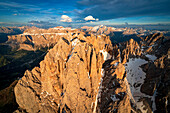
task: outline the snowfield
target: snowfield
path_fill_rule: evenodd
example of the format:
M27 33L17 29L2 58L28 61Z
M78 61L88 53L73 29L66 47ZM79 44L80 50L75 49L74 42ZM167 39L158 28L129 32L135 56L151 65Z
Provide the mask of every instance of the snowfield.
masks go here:
M156 91L155 92L153 96L150 96L145 94L140 91L141 85L143 84L145 77L146 79L145 74L146 76L145 71L144 73L140 67L142 65L146 63L149 63L145 60L140 58L131 58L130 57L129 62L126 63L125 67L127 74L127 76L125 80L127 86L127 90L128 94L132 101L136 104L137 108L141 110L142 112L143 113L147 113L148 109L145 109L145 106L143 102L144 101L140 101L141 98L145 97L150 98L153 103L152 104L152 111L155 111L156 109L155 101ZM151 54L150 56L147 55L152 61L155 60L155 56L154 58Z

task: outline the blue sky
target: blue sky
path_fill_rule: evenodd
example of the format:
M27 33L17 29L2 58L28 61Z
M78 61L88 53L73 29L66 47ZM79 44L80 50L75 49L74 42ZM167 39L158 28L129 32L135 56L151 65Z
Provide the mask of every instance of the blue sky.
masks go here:
M119 24L123 24L126 22L130 24L155 24L159 23L170 24L170 0L47 0L0 0L0 25L22 25L20 24L27 25L25 24L32 25L52 26L56 25L71 26L94 25L103 24L110 25Z

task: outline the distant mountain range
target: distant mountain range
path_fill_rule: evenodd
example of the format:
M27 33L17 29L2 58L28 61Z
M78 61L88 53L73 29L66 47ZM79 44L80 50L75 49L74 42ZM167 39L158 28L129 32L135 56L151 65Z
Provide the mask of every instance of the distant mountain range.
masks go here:
M0 45L0 52L1 56L0 61L1 65L0 70L1 83L0 100L0 112L25 112L34 113L38 112L45 113L51 113L62 112L60 113L72 112L85 113L83 112L98 113L114 112L117 113L150 113L169 112L170 98L170 90L169 86L170 80L169 72L170 68L170 36L163 36L169 32L165 31L151 31L143 29L121 28L108 27L103 25L92 27L85 26L80 29L65 28L61 26L53 28L45 29L35 28L37 27L28 28L18 34L7 36L8 40ZM13 32L9 29L3 28L3 32ZM13 93L9 93L10 90Z

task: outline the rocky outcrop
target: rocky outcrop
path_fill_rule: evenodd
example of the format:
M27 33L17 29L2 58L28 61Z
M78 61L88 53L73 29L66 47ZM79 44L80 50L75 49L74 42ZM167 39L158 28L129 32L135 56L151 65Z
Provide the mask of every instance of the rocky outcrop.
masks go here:
M151 34L143 38L141 37L142 40L141 45L143 49L144 52L147 53L151 54L155 54L156 50L158 50L163 42L164 41L164 37L162 33L154 33L156 34Z
M22 26L24 27L0 27L0 43L3 43L7 41L8 39L8 37L6 36L11 35L15 35L20 34L24 32L24 30L28 28L27 26Z
M163 35L159 33L145 37L143 40L140 45L131 39L129 42L118 44L120 45L115 45L113 48L114 58L117 59L124 64L127 65L127 62L129 62L129 58L137 58L146 59L142 61L148 62L139 67L143 68L142 69L146 74L146 78L145 78L143 83L138 84L133 80L131 87L135 87L134 89L132 88L131 90L133 94L135 88L136 90L139 86L141 93L137 93L133 96L138 95L142 95L140 101L144 103L145 109L149 112L168 112L169 100L168 102L169 96L169 89L167 88L169 84L169 61L168 54L169 46L170 44L168 39L164 39ZM131 72L133 70L126 70L129 71L133 79L133 77L135 73ZM151 48L150 51L149 50L148 52L149 48ZM137 69L136 72L138 72Z
M72 36L73 32L72 34L73 31L75 32L75 34L79 32L78 30L72 30L71 29L69 30L63 28L62 30L60 29L56 29L52 28L48 29L41 29L34 27L33 28L27 29L25 30L23 34L15 35L8 36L8 42L7 40L6 44L11 46L14 49L18 49L18 50L22 49L27 50L31 50L29 51L36 50L42 48L48 47L49 48L53 47L59 40L61 37Z
M40 64L40 67L36 67L31 71L26 70L25 74L15 87L15 92L16 100L19 105L21 109L25 110L28 112L51 112L49 113L56 112L91 112L95 109L96 105L95 103L97 94L99 89L98 89L101 77L102 65L104 62L104 56L110 54L106 52L108 48L111 43L106 37L91 37L91 40L87 41L90 37L85 38L83 35L80 35L75 37L71 37L61 38L58 42L47 54L44 59ZM103 49L105 52L101 52L100 49Z
M90 26L85 26L81 27L87 34L90 33L96 35L105 35L110 36L110 38L113 44L114 43L118 43L128 41L132 38L136 41L139 42L141 41L140 36L142 36L148 33L148 31L146 30L141 29L125 28L117 28L104 26L102 25L98 25L100 26L88 27Z
M18 106L15 99L14 92L13 93L14 88L17 83L17 80L15 80L10 86L0 91L0 112L3 113L7 113L12 112L17 109Z
M17 34L22 33L25 29L25 27L20 28L14 27L0 27L0 33L9 34Z
M170 80L170 71L169 73L170 67L170 60L168 57L168 53L169 41L165 41L160 44L158 49L155 51L157 58L157 59L153 61L149 61L148 63L141 66L144 72L146 72L146 77L144 83L141 87L141 92L142 92L146 94L151 96L156 95L155 100L156 105L156 109L155 112L163 112L167 113L170 111L169 106L170 105L169 101L170 95L169 96L170 88L169 90Z
M156 33L148 36L144 37L140 43L141 44L140 47L142 48L142 52L137 56L140 56L140 58L145 59L146 63L140 66L145 73L146 73L144 81L142 84L134 84L134 87L140 87L141 94L143 95L143 98L141 99L143 102L145 106L145 110L146 108L148 113L152 111L157 113L158 112L163 112L167 113L170 111L169 110L168 106L170 105L168 99L169 101L169 91L170 91L168 87L169 85L169 67L169 62L168 53L169 49L170 41L163 36L164 35L160 33Z
M129 57L138 57L142 55L142 52L138 43L132 39L129 40L129 41L122 43L118 45L116 45L118 44L114 45L113 49L114 57L115 59L120 60L118 61L123 63L121 64L124 64L128 61Z
M132 28L128 28L127 30L122 33L125 35L129 35L138 34L136 30Z
M108 60L103 64L104 74L104 75L101 81L102 81L100 85L100 89L98 99L99 97L98 105L99 103L98 107L97 112L105 113L109 112L126 113L124 112L129 113L137 111L135 110L137 109L133 108L134 105L132 104L129 96L127 92L127 90L125 78L126 77L125 68L122 64L117 61L113 60Z
M139 112L169 112L169 89L165 88L169 86L169 65L168 52L159 52L165 48L166 48L170 41L161 41L163 36L159 34L153 36L144 38L140 45L132 39L123 43L112 45L109 37L103 34L101 35L94 35L89 32L88 34L81 31L77 31L73 33L68 32L67 35L60 37L53 48L49 50L43 61L40 62L40 67L35 67L32 71L27 70L22 78L16 85L15 90L16 101L19 106L19 110L15 112L40 112L44 113L69 112L92 112L94 113L99 112L103 113L110 112L126 113ZM151 58L152 55L148 56L148 53L163 53L158 57ZM156 44L159 44L159 48L158 46L150 51L148 51L148 47Z

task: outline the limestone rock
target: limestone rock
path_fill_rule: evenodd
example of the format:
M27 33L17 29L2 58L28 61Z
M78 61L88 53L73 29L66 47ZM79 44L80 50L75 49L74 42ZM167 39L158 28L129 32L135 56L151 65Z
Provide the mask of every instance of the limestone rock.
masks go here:
M129 40L129 41L119 44L119 46L115 45L113 48L114 57L115 59L119 59L122 64L124 64L128 61L129 57L137 56L141 56L142 54L142 52L138 43L132 39Z
M81 32L77 30L72 30L68 28L59 28L61 29L53 28L45 29L41 29L34 27L32 28L26 29L23 34L15 35L8 36L8 42L7 40L6 44L11 46L11 47L15 48L15 45L19 46L19 49L30 50L30 51L39 49L42 48L46 48L44 47L50 48L54 46L59 40L59 39L63 37L66 38L67 36L71 37L71 36L74 31L76 35L77 33Z
M159 49L164 40L164 37L162 33L154 33L156 34L152 34L143 38L142 46L143 46L145 52L148 53L152 53L152 54L156 52L157 49Z
M69 28L58 28L45 30L43 29L35 29L35 31L29 30L25 31L25 33L50 33L48 32L61 33L63 32L67 34L58 38L50 39L46 34L30 37L26 35L21 37L19 36L11 37L12 42L17 38L19 39L15 42L25 44L29 42L35 47L43 46L44 48L48 44L54 44L55 46L48 52L43 61L40 62L40 67L35 67L32 71L27 70L22 78L15 87L16 100L20 108L17 112L19 111L47 113L68 112L98 113L115 112L122 113L141 112L135 103L134 99L132 97L131 91L127 84L125 65L129 58L134 58L139 57L148 61L149 62L140 66L146 74L146 77L143 84L137 84L136 88L141 88L138 90L151 97L156 94L155 103L156 101L156 112L168 111L169 101L169 68L168 49L165 49L165 52L161 52L169 43L169 41L162 41L163 37L160 33L143 38L143 41L139 44L132 39L126 42L112 45L109 36L105 35L112 31L112 30L100 25L100 28L87 27L88 32L84 32L81 30L75 30L73 31ZM141 98L141 102L147 106L148 113L152 111L151 107L153 103L150 98ZM159 57L155 60L150 60L144 55L147 53L161 53ZM37 37L41 38L40 44L36 43L38 41ZM151 47L156 44L162 44L159 49L159 46ZM134 92L138 97L138 92ZM96 33L100 35L95 35Z
M31 71L26 71L24 75L21 80L20 79L17 85L16 84L15 90L16 100L19 105L21 109L26 110L26 112L40 112L44 113L63 112L92 112L94 108L91 103L95 103L96 97L98 93L98 89L101 77L102 64L104 63L104 57L100 51L100 49L104 49L107 52L111 51L111 47L112 47L111 43L107 37L103 37L99 39L96 36L90 38L92 42L86 40L86 38L81 34L77 34L76 40L74 35L61 38L53 48L49 50L43 61L40 62L40 67L36 67Z
M137 111L132 109L134 109L133 106L131 106L129 95L127 93L127 88L124 80L126 76L124 66L120 63L113 60L107 60L103 65L104 73L104 77L102 77L102 84L100 85L99 96L97 113L98 112L104 113L109 112L116 112L121 113L125 112L127 113L131 113L131 111ZM121 73L117 73L120 71L121 71ZM120 74L121 76L118 75ZM123 76L121 75L124 74Z
M124 74L125 72L125 68L123 64L119 63L117 66L117 67L114 73L115 74L117 75L117 79L123 79Z

